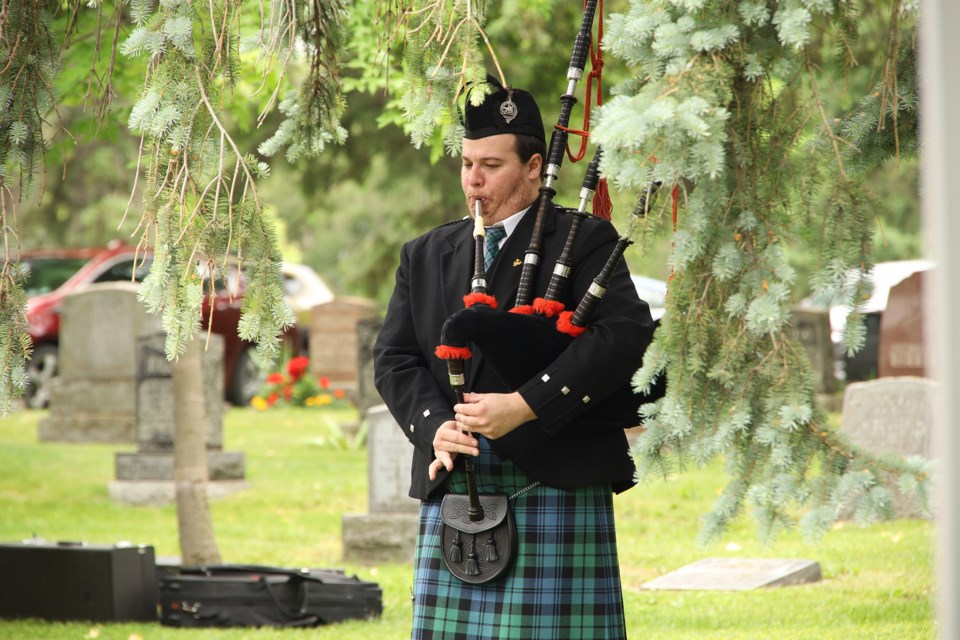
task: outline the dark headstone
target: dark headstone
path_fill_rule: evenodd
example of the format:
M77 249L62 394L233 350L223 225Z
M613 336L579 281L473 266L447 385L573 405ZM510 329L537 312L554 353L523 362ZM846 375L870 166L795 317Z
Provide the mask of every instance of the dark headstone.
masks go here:
M383 323L382 319L378 317L373 317L359 320L357 324L357 354L358 372L356 404L362 414L383 402L374 385L374 364L373 347Z
M829 312L824 310L794 309L791 313L792 337L803 346L810 362L815 382L815 390L819 393L831 393L837 390L837 381L835 371L835 357L833 344L831 340L831 332Z
M915 376L924 377L927 373L924 358L924 342L923 295L925 281L928 277L929 271L914 273L890 289L887 305L880 322L878 377L903 376Z
M378 316L375 301L357 297L342 297L329 302L318 305L312 308L309 346L310 372L312 376L329 378L331 388L341 389L347 392L352 400L356 397L359 377L358 366L358 322Z

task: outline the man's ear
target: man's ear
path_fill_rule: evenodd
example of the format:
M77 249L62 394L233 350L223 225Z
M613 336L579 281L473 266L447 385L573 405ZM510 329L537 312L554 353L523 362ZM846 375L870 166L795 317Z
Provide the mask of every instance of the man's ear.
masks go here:
M531 156L527 162L526 168L530 179L535 179L539 181L541 177L543 165L543 158L541 154L536 153Z

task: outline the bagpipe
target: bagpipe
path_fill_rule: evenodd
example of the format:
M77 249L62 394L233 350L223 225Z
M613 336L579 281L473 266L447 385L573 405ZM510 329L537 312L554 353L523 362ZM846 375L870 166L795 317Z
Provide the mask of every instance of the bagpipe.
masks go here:
M566 309L562 300L567 292L574 254L583 221L590 217L585 208L597 189L602 149L598 148L585 173L577 209L565 209L573 218L561 253L555 265L544 295L530 302L540 263L544 220L554 209L555 183L566 151L571 111L577 100L574 94L590 51L593 20L598 0L588 0L573 48L567 74L567 90L561 97L561 108L557 124L552 133L544 171L545 177L535 204L536 216L530 241L525 254L514 307L507 311L498 308L498 303L488 292L483 258L485 237L480 200L475 201L474 224L474 268L470 291L464 298L464 307L448 317L441 330L441 342L434 355L446 361L451 386L461 403L466 382L464 361L473 357L473 348L478 349L494 372L509 388L516 389L553 362L576 338L585 332L602 299L638 223L648 212L660 184L651 184L638 198L629 220L627 232L619 236L610 256L575 309ZM647 393L635 393L626 383L583 415L589 422L604 426L624 428L639 425L639 406L664 396L666 382L662 376ZM655 324L647 327L646 344L652 341Z
M585 211L598 186L602 150L598 148L585 173L577 210L566 210L572 217L567 236L544 293L530 303L541 260L541 248L545 219L556 211L554 185L566 151L570 114L576 101L575 90L590 50L593 18L599 0L587 0L568 68L566 92L561 96L561 111L550 141L542 185L534 205L536 212L531 238L524 257L514 308L501 310L496 299L488 292L484 256L485 234L480 199L474 200L474 269L464 307L448 317L441 328L441 342L434 355L446 361L450 384L461 404L466 390L465 361L472 357L474 348L480 351L486 363L508 388L517 389L548 366L575 340L587 331L621 260L638 221L645 216L660 185L651 185L638 197L625 234L619 236L609 257L575 308L565 309L578 239L584 222L591 216ZM636 393L626 382L579 417L581 423L602 428L624 429L640 424L639 406L664 396L666 382L663 376L645 393ZM454 498L467 505L463 521L484 531L498 527L479 495L473 458L466 456L467 495ZM485 581L490 574L473 555L464 566L454 561L460 554L450 552L456 557L446 562L451 571L464 581ZM644 348L652 341L656 326L652 321L642 329ZM455 529L445 520L445 531Z

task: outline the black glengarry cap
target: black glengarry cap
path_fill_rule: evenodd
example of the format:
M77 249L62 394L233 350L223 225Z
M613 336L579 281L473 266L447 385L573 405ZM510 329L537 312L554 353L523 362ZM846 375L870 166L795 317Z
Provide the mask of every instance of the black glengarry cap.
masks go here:
M482 103L477 106L472 105L468 94L464 111L463 125L465 130L464 138L473 140L508 133L532 136L545 143L545 132L539 108L533 97L529 92L519 89L504 87L494 78L488 75L486 84L493 85L494 91L486 95ZM478 89L472 87L469 91Z

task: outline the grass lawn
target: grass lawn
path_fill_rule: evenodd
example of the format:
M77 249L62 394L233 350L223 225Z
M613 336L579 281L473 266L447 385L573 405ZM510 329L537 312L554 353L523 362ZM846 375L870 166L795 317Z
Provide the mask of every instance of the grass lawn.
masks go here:
M924 639L937 637L934 619L933 529L930 522L904 520L863 527L853 524L840 525L816 546L804 543L798 533L787 533L770 547L758 544L750 520L739 523L723 540L706 548L695 545L700 516L708 511L724 481L718 465L686 473L670 481L636 488L616 497L619 543L629 637L661 640L767 638L782 640ZM391 640L409 637L411 567L405 564L359 565L342 560L341 514L366 512L366 451L321 439L329 433L328 421L346 417L320 409L275 409L265 412L233 408L225 415L224 449L245 452L249 490L212 503L214 526L223 562L341 569L382 586L384 613L380 620L351 622L308 630L277 629L183 630L152 624L54 623L32 620L0 620L0 639L225 640L284 638ZM134 450L135 446L37 443L37 424L44 412L21 412L0 420L0 542L18 541L36 535L49 540L83 540L90 543L134 542L153 545L158 556L178 556L176 515L173 507L130 507L111 503L106 489L114 474L114 452ZM803 558L820 562L824 580L812 585L742 592L667 592L642 590L643 582L700 559L717 556Z

